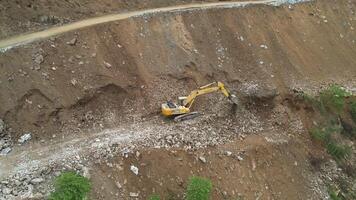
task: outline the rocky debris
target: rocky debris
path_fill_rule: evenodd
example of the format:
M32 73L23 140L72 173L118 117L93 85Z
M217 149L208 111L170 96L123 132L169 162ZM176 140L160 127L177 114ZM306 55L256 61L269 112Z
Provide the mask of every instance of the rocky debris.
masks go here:
M3 120L1 118L0 121L0 134L2 134L5 130L5 124Z
M0 156L4 156L10 153L12 150L10 147L5 147L7 148L3 148L0 153Z
M43 16L40 16L38 20L39 20L40 23L49 24L53 24L51 25L67 22L65 21L69 21L64 19L63 19L59 17L55 16L41 15Z
M4 156L8 154L12 151L12 144L10 135L6 132L6 125L2 119L0 119L0 156Z
M34 184L38 184L43 182L45 180L42 178L35 178L31 180L31 183Z
M70 81L73 86L75 86L79 83L78 82L77 80L73 78L74 79L70 79L72 80Z
M33 70L37 70L37 71L41 69L40 65L44 62L44 51L41 49L37 50L36 51L32 56L32 59L34 63L34 66L30 68Z
M139 151L136 151L135 156L136 154L136 158L139 158L141 154Z
M264 49L268 49L267 45L263 44L259 46Z
M19 143L22 144L23 144L32 138L32 133L28 132L30 133L27 133L21 136L18 140Z
M122 186L118 180L115 184L119 190L120 188L121 190Z
M206 163L207 162L205 157L200 156L199 159L202 163Z
M236 155L238 156L236 157L239 161L243 161L243 159L240 155Z
M131 197L137 197L135 198L139 197L139 194L138 193L130 192L129 195Z
M35 163L31 164L27 161L21 162L21 166L27 166L24 168L17 169L18 177L30 176L26 180L26 184L22 184L22 179L18 178L10 177L9 183L6 187L11 189L15 188L19 188L18 195L31 191L34 195L42 186L46 185L46 181L38 183L30 181L39 177L45 180L50 180L55 174L59 175L58 171L68 170L85 171L84 166L90 163L107 163L108 166L117 167L106 161L121 153L124 158L128 158L131 154L137 158L143 157L138 151L140 148L151 147L164 148L177 147L182 148L187 151L189 151L210 146L214 146L229 141L234 137L238 137L238 133L242 132L243 125L252 126L251 130L246 128L243 133L253 132L256 124L247 122L251 120L246 113L238 113L236 117L246 120L241 122L237 119L227 118L225 114L220 116L216 114L204 115L196 119L179 123L172 124L170 123L158 125L151 125L161 123L161 120L157 121L154 118L149 121L138 121L130 125L118 128L111 132L107 130L101 136L94 139L91 138L81 142L86 143L85 149L76 149L76 145L72 146L63 154L59 153L55 155L60 159L47 162L43 162L39 165ZM129 169L134 175L139 175L139 171L138 167L131 165ZM206 157L201 156L196 158L203 163L207 163ZM17 186L15 180L19 181L21 186ZM51 189L44 189L45 193ZM123 167L120 166L117 168L123 170ZM28 185L34 189L28 189ZM219 107L220 113L222 108ZM121 187L121 184L116 186Z
M124 148L121 152L121 153L124 158L128 158L128 157L131 152L132 151L128 148Z
M136 166L132 165L131 164L130 169L135 175L138 175L139 171L139 170Z
M274 88L267 86L263 86L257 83L252 82L250 83L244 83L242 86L241 91L241 95L242 95L247 98L251 99L264 100L269 100L273 99L277 96L279 95L279 94L276 88Z
M231 156L232 154L232 152L230 151L226 151L225 154L227 156Z
M37 64L42 64L44 62L44 58L43 55L36 55L34 58L34 62Z
M77 41L77 38L73 38L73 39L67 42L66 44L72 46L76 45Z
M104 65L108 68L111 68L113 66L109 63L104 61Z

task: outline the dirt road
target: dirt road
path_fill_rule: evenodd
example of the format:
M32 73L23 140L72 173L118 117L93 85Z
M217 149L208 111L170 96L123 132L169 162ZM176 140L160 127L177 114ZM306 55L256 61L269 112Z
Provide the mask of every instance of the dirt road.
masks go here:
M258 1L234 2L225 2L211 3L191 4L175 6L159 8L137 11L110 15L88 19L84 20L58 27L50 28L50 29L38 32L21 35L0 41L0 51L4 51L15 46L32 42L38 40L61 34L67 32L99 24L120 20L147 15L169 12L182 12L191 10L202 9L224 8L241 7L251 5L261 4L268 5L278 5L289 2L288 0L256 0ZM295 2L301 2L305 0L303 0L292 1Z

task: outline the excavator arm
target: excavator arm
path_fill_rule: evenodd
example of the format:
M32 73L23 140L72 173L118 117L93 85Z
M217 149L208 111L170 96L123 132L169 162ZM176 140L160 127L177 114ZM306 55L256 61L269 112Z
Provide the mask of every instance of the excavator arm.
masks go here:
M238 103L237 98L228 91L225 87L223 83L219 82L214 82L207 85L200 87L197 89L192 91L188 96L184 97L179 97L178 100L178 104L172 103L174 102L169 101L166 103L162 104L162 114L165 116L176 116L174 119L177 121L185 120L186 119L193 118L199 114L199 113L195 112L191 112L190 109L194 102L196 98L197 97L201 95L215 92L220 91L227 97L228 97L231 102L237 105Z
M200 87L189 94L189 96L183 98L182 106L184 106L188 108L190 108L194 102L196 98L197 97L201 95L215 92L220 91L227 97L230 99L232 95L230 93L225 87L223 83L219 82L216 82Z

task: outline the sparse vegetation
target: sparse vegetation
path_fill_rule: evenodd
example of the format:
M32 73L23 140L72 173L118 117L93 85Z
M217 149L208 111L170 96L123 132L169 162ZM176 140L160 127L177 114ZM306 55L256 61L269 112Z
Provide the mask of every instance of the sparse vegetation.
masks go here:
M50 194L49 200L81 200L85 199L87 194L90 190L90 184L89 179L79 175L74 172L65 172L55 179L55 191Z
M347 146L339 144L337 142L333 137L334 134L339 134L342 130L341 126L335 125L327 125L326 127L320 128L315 128L311 130L311 134L313 138L317 140L322 142L326 147L329 154L334 157L334 159L339 161L345 159L349 157L351 153L351 149Z
M348 158L351 154L351 148L347 146L343 145L337 144L333 141L330 141L326 146L328 153L333 156L337 161L342 160Z
M320 93L320 101L323 107L324 107L330 111L333 112L338 113L342 112L345 104L345 98L351 95L350 93L349 93L339 85L331 85L330 87L324 90Z
M212 188L212 184L210 180L204 178L198 177L192 177L187 188L187 200L206 200L210 199L210 195Z
M315 109L316 109L321 112L324 112L324 109L321 103L318 98L317 98L305 93L301 93L300 96L308 105L310 105Z
M325 127L321 127L323 128L318 127L314 128L311 130L311 134L314 139L319 140L325 143L329 143L332 139L332 134L341 132L343 128L337 125L328 125Z
M347 99L351 94L338 85L332 85L327 89L322 91L319 97L313 97L303 93L303 99L306 104L312 106L313 110L317 111L320 115L319 124L323 124L310 130L312 138L322 143L325 147L327 151L345 171L350 176L354 176L354 167L347 162L343 162L347 159L351 157L352 151L351 147L342 144L342 142L345 138L340 134L344 134L348 138L355 138L356 133L348 119L351 114L352 121L356 122L356 100L351 100L346 106ZM341 187L330 186L328 190L330 199L335 200L342 200L355 199L356 195L352 188L352 183L350 183L345 179L342 184L336 184ZM314 165L317 166L319 162L318 160L314 161ZM349 113L345 113L347 107Z
M338 193L336 192L334 188L330 187L329 186L329 191L328 192L331 200L342 200L342 199L338 197Z
M352 95L340 86L336 85L332 85L326 89L321 92L319 98L315 97L305 94L302 95L305 102L310 105L322 114L321 122L325 125L314 128L310 131L312 136L314 139L322 142L326 148L328 153L334 157L338 161L343 160L349 157L351 153L351 149L347 146L339 144L338 135L343 132L343 128L340 124L340 116L343 112L345 107L346 98ZM356 103L355 105L355 114L356 112Z
M160 200L160 196L158 195L153 195L149 197L149 200Z

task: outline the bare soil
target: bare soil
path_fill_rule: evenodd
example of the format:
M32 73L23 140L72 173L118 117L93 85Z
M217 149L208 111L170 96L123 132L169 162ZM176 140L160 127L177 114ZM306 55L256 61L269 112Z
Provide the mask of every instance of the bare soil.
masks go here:
M166 199L182 199L189 176L198 175L211 178L214 188L212 199L236 199L240 196L249 199L327 199L327 185L310 155L321 159L323 164L335 164L321 146L312 142L308 130L314 121L304 107L296 107L291 100L295 89L314 93L331 83L338 83L353 91L356 85L355 1L341 0L318 0L313 2L275 7L265 5L249 6L244 8L203 10L158 14L93 26L8 50L0 55L0 117L7 125L7 131L15 145L12 152L5 157L0 157L1 181L24 169L33 169L37 162L52 163L53 158L64 161L51 169L46 180L50 181L55 171L74 168L70 164L78 154L81 165L87 166L93 185L90 199L130 199L130 192L139 193L138 199L144 199L156 192ZM44 24L23 26L28 20L36 21L39 17L55 10L54 16L61 18L68 17L69 21L118 11L170 5L178 1L111 1L98 3L93 1L33 2L0 1L0 9L6 10L0 19L3 28L0 38L20 32L30 27L34 30L45 27ZM192 108L203 113L201 118L179 124L160 116L159 106L163 102L187 94L194 88L213 81L222 81L240 98L241 104L238 111L234 111L228 101L218 94L211 94L198 99ZM110 156L94 156L97 150L114 147L116 151ZM19 146L16 141L24 134L30 132L33 138L26 144ZM121 149L129 147L132 151L126 159L121 154ZM138 177L129 169L132 164L140 169ZM203 157L208 161L204 164L198 157ZM41 184L33 191L41 191ZM332 172L342 173L335 167ZM232 156L224 155L231 150Z
M53 1L36 1L26 0L20 1L2 0L0 3L0 9L1 13L0 20L0 26L2 27L0 31L0 40L13 35L26 32L31 32L53 26L57 26L82 19L121 12L125 12L135 10L139 10L185 4L191 3L210 2L217 2L220 0L103 0L99 3L94 0L72 0L55 2Z

